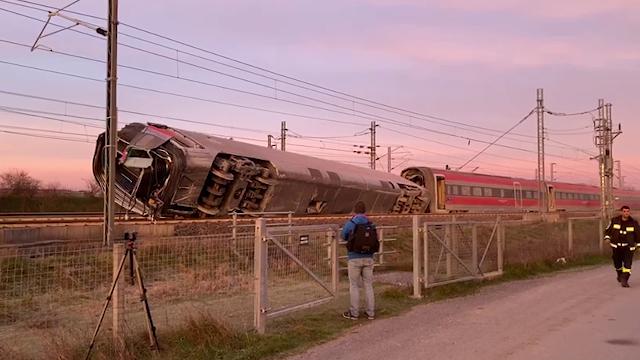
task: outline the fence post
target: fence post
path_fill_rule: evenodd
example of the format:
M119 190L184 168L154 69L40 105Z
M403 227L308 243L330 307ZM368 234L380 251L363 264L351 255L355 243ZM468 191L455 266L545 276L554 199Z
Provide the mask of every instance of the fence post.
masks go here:
M413 215L412 219L413 241L413 298L421 298L420 276L420 249L419 226L419 219L418 215Z
M571 255L573 252L573 221L572 219L568 219L568 253Z
M125 301L123 283L126 276L122 275L117 281L112 296L112 320L113 324L112 328L113 342L114 348L117 354L123 357L125 348L124 325L124 303ZM125 255L125 245L123 241L113 242L112 248L113 264L112 276L115 281L122 260Z
M503 252L506 240L505 237L505 226L501 223L501 219L498 219L499 222L497 232L497 260L498 272L501 273L503 272L504 256L504 252Z
M425 223L423 227L423 281L423 285L426 290L429 284L429 244L428 229L428 225Z
M379 243L378 260L380 265L382 265L384 262L384 228L383 230L382 228L378 230L379 234Z
M259 334L265 334L266 328L268 301L267 288L268 260L268 253L266 223L264 218L258 218L255 223L254 256L254 326Z
M446 251L445 258L446 275L449 279L452 275L453 270L452 267L452 256L450 251ZM453 228L452 224L449 224L445 225L445 233L444 235L445 239L444 239L446 246L450 249L452 249L452 242L451 237L452 228ZM456 220L451 220L454 221Z
M293 213L290 211L288 214L288 238L287 240L289 244L292 244L293 242L292 229L292 217Z
M602 217L600 217L599 220L599 248L600 254L602 254L604 249L604 230L603 228L604 226Z
M326 234L328 242L330 243L331 279L331 287L335 297L337 297L338 291L339 276L338 263L337 236L334 236L334 230L328 230Z
M234 212L232 216L232 241L234 249L235 250L236 243L237 239L237 213Z
M478 272L478 249L477 228L477 224L473 224L472 227L472 268L475 274L479 273Z

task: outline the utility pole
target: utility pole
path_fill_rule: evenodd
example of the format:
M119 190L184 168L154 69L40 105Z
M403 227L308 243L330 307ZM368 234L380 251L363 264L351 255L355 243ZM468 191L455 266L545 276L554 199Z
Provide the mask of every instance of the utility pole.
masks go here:
M275 139L275 137L271 135L268 135L267 144L268 142L267 147L271 149L272 148L273 148L275 144L272 143L272 139L276 140Z
M376 163L375 165L376 159L376 125L375 121L372 121L370 130L371 134L370 156L370 165L371 169L375 170L376 168Z
M545 162L544 139L545 134L544 127L544 112L543 93L543 89L539 88L537 91L537 127L538 149L538 166L537 173L539 210L541 212L546 212L547 210L546 191L544 183L545 179Z
M286 151L286 136L287 130L286 125L286 121L282 121L281 124L281 151Z
M603 99L599 99L598 106L598 118L594 120L594 130L595 134L594 141L599 150L599 154L597 158L599 162L599 169L601 193L601 213L604 218L608 218L612 216L613 210L613 164L612 149L613 141L621 132L619 127L618 131L614 133L612 130L611 104L605 104Z
M389 145L387 148L387 172L390 173L391 171L391 159L392 161L391 154L391 148Z
M555 166L558 164L554 162L553 161L550 165L550 180L551 182L555 182L556 181L555 174Z
M621 161L619 160L615 160L614 162L616 166L617 174L618 179L619 189L623 189L624 187L624 177L622 176L621 165Z
M118 0L109 0L109 13L107 37L108 48L107 51L108 56L107 63L107 88L106 111L106 124L105 135L106 155L104 160L106 168L105 179L106 181L104 203L104 236L103 241L105 245L109 244L113 244L114 239L115 211L115 195L114 191L116 175L116 164L118 139L117 128L117 38L118 14Z

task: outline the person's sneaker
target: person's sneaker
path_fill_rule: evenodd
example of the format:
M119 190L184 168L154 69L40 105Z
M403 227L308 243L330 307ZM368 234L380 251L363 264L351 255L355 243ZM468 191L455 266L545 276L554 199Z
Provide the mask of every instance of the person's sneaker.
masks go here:
M369 320L373 320L376 318L372 315L367 315L367 319Z
M353 320L357 320L358 318L357 316L353 316L350 312L351 311L345 311L342 315L344 318Z

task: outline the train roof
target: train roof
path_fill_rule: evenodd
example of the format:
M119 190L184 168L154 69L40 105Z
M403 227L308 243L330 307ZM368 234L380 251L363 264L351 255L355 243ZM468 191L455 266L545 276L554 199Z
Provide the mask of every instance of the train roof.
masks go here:
M338 174L342 180L347 182L351 179L379 185L379 180L413 186L417 185L398 175L347 164L335 161L318 158L306 155L282 151L230 139L222 138L202 133L174 128L157 124L150 124L146 126L153 128L160 128L165 135L169 131L176 131L196 141L209 151L216 151L222 153L236 154L253 158L268 160L278 169L285 169L289 172L297 172L309 175L309 169L329 170ZM328 181L325 174L323 179Z

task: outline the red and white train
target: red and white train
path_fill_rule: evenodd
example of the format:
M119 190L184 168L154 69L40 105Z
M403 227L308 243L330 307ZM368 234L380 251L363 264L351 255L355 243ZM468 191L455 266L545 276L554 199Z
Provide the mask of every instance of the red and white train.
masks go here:
M432 195L432 200L428 212L479 212L502 211L538 211L540 207L538 196L538 182L528 179L435 169L426 167L413 167L402 170L403 177L427 189ZM598 211L600 207L600 188L596 186L558 182L545 182L546 197L549 211L574 211L591 210ZM640 208L640 191L614 189L615 206L627 205L632 208Z

